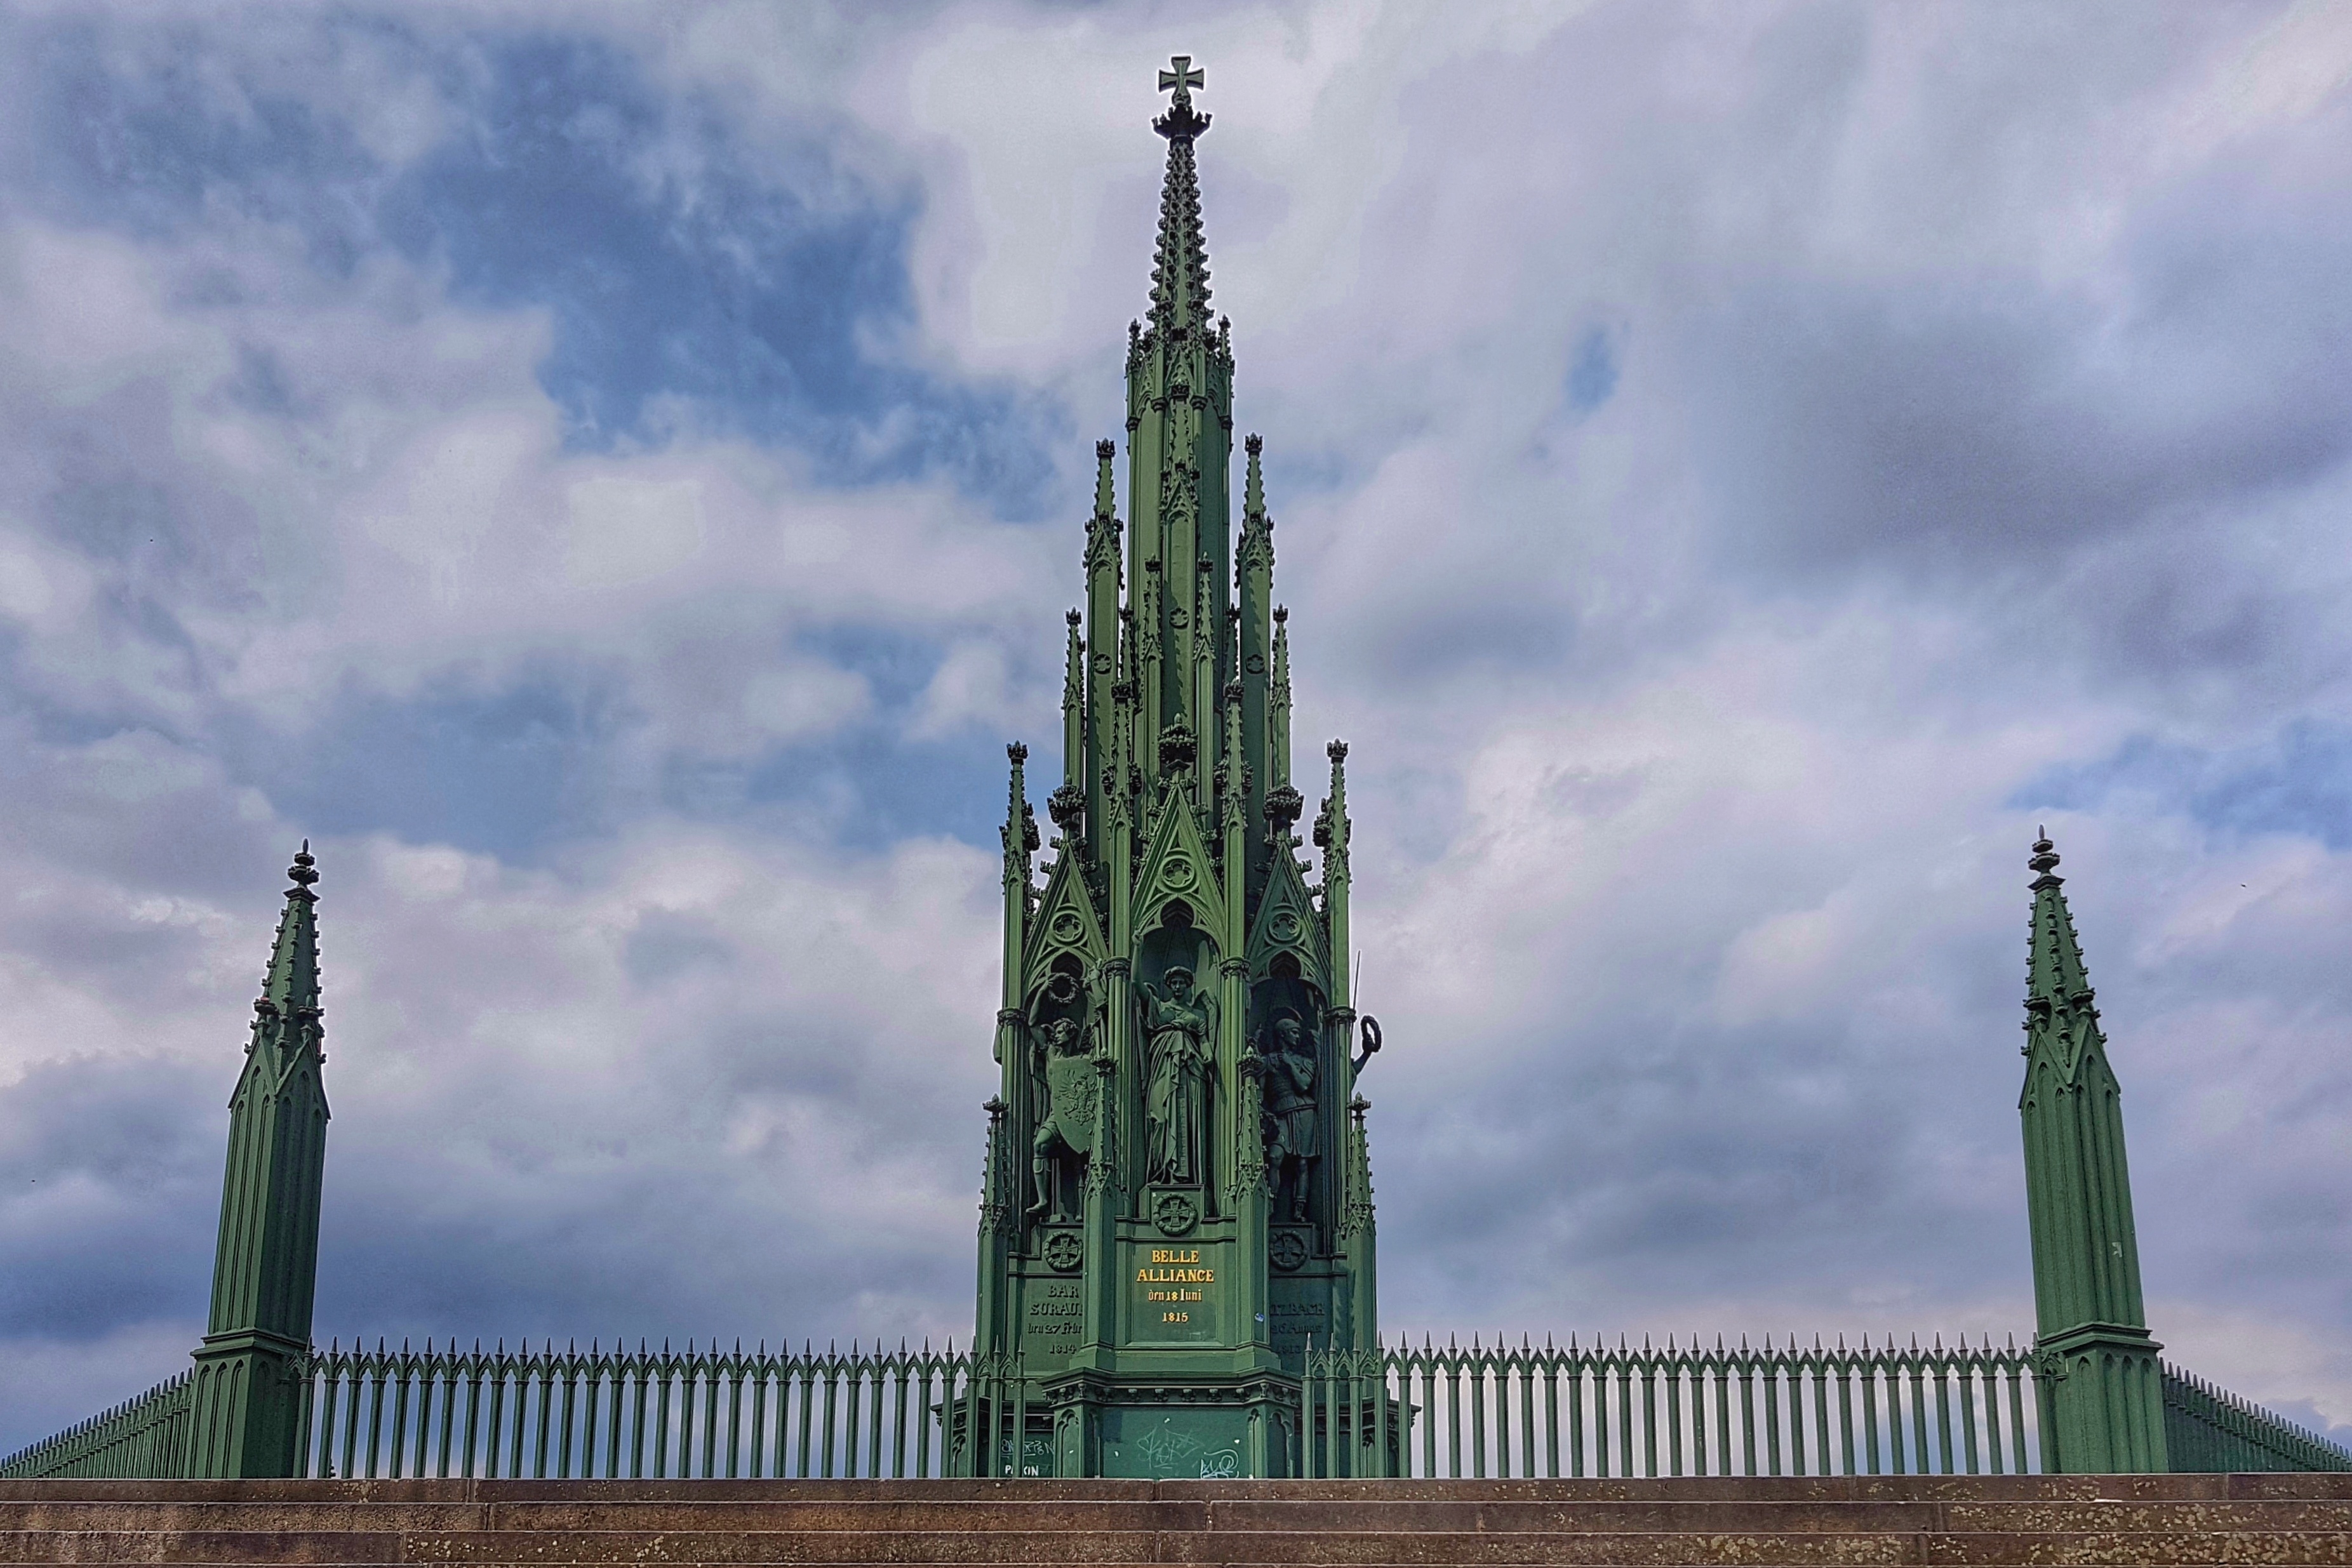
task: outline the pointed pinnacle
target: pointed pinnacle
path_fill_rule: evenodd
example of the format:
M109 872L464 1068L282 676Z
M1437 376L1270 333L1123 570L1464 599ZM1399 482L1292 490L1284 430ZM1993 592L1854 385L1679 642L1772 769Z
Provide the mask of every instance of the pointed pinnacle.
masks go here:
M1117 449L1114 442L1105 439L1097 444L1097 471L1094 511L1097 519L1108 520L1114 517L1116 507L1113 465Z

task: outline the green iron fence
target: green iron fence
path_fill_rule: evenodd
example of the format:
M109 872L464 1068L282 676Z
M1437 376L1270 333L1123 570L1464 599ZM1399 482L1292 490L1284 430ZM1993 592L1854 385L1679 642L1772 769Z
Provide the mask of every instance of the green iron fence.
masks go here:
M1294 1472L1311 1477L1625 1477L2029 1473L2040 1470L2038 1375L2032 1352L1984 1341L1974 1346L1743 1344L1403 1346L1359 1353L1308 1350ZM1033 1385L1017 1361L954 1351L671 1349L408 1347L314 1352L304 1405L300 1472L311 1477L825 1478L1051 1474L1054 1465ZM2352 1470L2352 1452L2168 1364L2164 1370L2167 1439L2173 1470ZM0 1479L184 1476L193 1416L191 1375L186 1374L0 1462Z
M2162 1366L2163 1397L2168 1457L2173 1472L2352 1471L2352 1453L2321 1437L2235 1395L2167 1364Z
M1304 1385L1302 1474L1319 1477L1628 1477L2033 1473L2044 1468L2038 1436L2043 1390L2034 1353L1986 1339L1976 1345L1632 1345L1403 1346L1364 1352L1309 1352ZM2165 1366L2166 1436L2173 1471L2352 1470L2352 1453L2248 1401Z
M135 1478L171 1477L184 1474L193 1417L193 1368L116 1406L0 1460L0 1479L47 1478Z
M981 1475L1042 1467L1014 1465L1010 1435L1026 1431L1027 1383L1014 1362L944 1350L785 1352L654 1348L436 1349L330 1349L315 1356L301 1451L306 1475L325 1477L719 1478L919 1478L973 1473L973 1456L962 1435L994 1426L1000 1440L976 1456Z
M1310 1354L1307 1364L1304 1474L1324 1477L1630 1477L2028 1473L2040 1468L2032 1353L2011 1345L1823 1347L1767 1343L1760 1348L1698 1344L1456 1346Z

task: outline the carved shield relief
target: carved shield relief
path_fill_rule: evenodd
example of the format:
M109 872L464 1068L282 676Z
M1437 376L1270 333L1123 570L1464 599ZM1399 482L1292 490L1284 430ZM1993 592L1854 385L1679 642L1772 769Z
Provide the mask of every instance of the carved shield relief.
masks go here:
M1051 1056L1046 1063L1049 1116L1066 1144L1076 1153L1090 1154L1100 1090L1095 1062L1087 1055Z

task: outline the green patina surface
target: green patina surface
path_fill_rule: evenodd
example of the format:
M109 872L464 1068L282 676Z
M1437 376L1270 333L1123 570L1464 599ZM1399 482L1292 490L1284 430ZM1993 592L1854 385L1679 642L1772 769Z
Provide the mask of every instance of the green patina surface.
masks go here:
M295 1473L309 1372L328 1106L324 1091L314 862L306 842L296 857L243 1068L230 1102L231 1119L215 1277L206 1333L194 1356L187 1474L197 1477L284 1476Z
M2029 865L2035 873L2026 1002L2025 1082L2020 1097L2037 1312L2036 1347L2042 1364L2041 1423L2045 1467L2054 1470L2134 1472L2167 1470L2164 1372L2146 1321L2117 1081L2110 1065L2095 997L2056 868L2061 859L2044 835L2036 841Z
M975 1328L982 1353L1017 1356L1060 1473L1282 1475L1300 1453L1297 1382L1307 1349L1369 1345L1377 1335L1373 1222L1356 1018L1349 992L1349 835L1342 744L1328 746L1328 789L1312 829L1319 869L1301 861L1303 799L1292 783L1288 628L1273 595L1274 549L1256 436L1248 440L1239 524L1231 514L1234 361L1230 324L1213 316L1194 147L1210 122L1192 100L1204 76L1181 57L1160 78L1174 100L1154 125L1168 144L1149 318L1131 328L1126 364L1127 518L1119 517L1116 443L1099 443L1097 496L1083 547L1084 607L1067 617L1062 779L1048 800L1055 834L1040 881L1038 829L1026 794L1025 747L1013 746L1004 847L1003 988L995 1044L1003 1084L990 1109Z

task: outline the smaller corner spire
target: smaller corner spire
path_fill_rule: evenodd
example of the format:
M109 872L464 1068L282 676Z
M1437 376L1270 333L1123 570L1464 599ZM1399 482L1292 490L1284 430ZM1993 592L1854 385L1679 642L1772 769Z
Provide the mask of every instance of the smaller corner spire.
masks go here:
M1097 471L1094 511L1097 519L1107 519L1114 517L1116 507L1113 466L1117 453L1116 444L1108 438L1097 443Z
M2036 1301L2036 1355L2060 1369L2042 1414L2044 1468L2052 1472L2161 1473L2168 1469L2164 1411L2158 1387L2158 1345L2147 1333L2118 1084L2080 945L2055 867L2060 860L2045 829L2038 831L2028 864L2035 873L2024 1026L2026 1067L2019 1098Z
M1076 837L1085 805L1085 643L1082 633L1082 612L1074 607L1066 612L1066 662L1064 698L1064 782L1048 799L1049 814L1066 841Z
M1345 762L1349 748L1344 740L1333 739L1326 747L1330 771L1329 789L1312 834L1315 844L1326 853L1327 876L1335 866L1341 878L1347 874L1350 824L1347 815Z
M1026 797L1025 785L1025 764L1028 758L1028 747L1018 741L1008 744L1006 750L1009 761L1008 815L1004 835L1007 856L1021 853L1025 865L1025 855L1039 848L1039 838L1034 817L1034 811Z
M1266 512L1262 475L1263 440L1255 433L1246 437L1244 444L1246 455L1242 526L1235 560L1236 581L1245 581L1254 568L1261 574L1255 587L1259 596L1271 595L1273 559L1272 522Z
M207 1333L194 1357L187 1454L177 1474L191 1478L289 1477L299 1474L300 1422L313 1313L327 1106L316 918L316 863L306 839L288 872L289 881L243 1064L230 1103L229 1133Z

